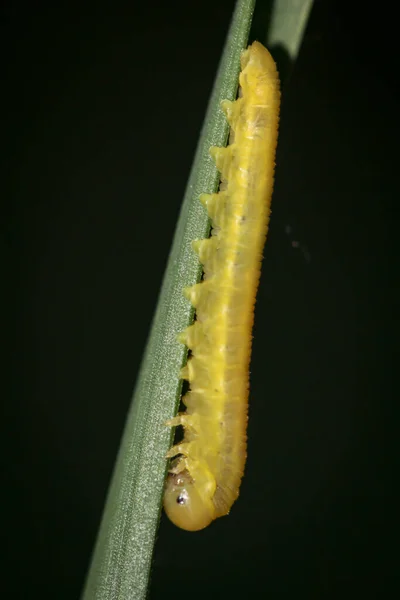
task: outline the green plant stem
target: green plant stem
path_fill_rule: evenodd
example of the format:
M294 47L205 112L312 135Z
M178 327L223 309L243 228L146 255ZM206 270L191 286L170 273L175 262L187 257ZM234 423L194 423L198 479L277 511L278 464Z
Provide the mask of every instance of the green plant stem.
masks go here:
M181 390L180 369L186 357L186 348L177 342L176 335L191 323L194 310L182 294L182 289L197 282L201 274L201 268L197 257L191 249L192 240L206 237L210 229L206 212L198 200L199 194L216 192L219 178L216 168L209 155L211 145L223 146L227 142L228 126L220 108L221 99L234 99L236 95L241 52L247 43L255 0L238 0L224 49L184 199L151 331L129 413L83 595L83 600L142 599L146 597L154 544L161 511L163 488L167 465L165 455L172 442L172 432L164 423L176 413Z
M296 59L314 0L275 0L272 4L272 10L266 38L268 49L278 45L283 48L287 53L289 58L292 62Z

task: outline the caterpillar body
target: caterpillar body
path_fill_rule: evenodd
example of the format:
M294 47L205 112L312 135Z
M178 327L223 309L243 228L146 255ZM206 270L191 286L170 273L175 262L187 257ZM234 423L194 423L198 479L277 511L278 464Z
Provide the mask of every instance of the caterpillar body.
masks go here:
M179 342L186 344L192 352L180 376L189 381L190 389L183 399L187 410L166 423L170 426L184 426L184 440L170 449L166 458L173 458L166 482L164 508L170 520L180 528L191 531L203 529L218 517L228 514L232 505L237 498L246 460L246 439L250 357L255 299L259 281L263 247L267 233L273 184L279 117L280 93L279 78L275 64L269 52L256 41L242 53L239 97L235 102L223 101L221 105L231 129L229 144L226 148L213 147L209 150L222 177L219 193L199 197L211 218L212 230L210 239L195 240L192 245L203 266L204 276L202 282L183 291L196 310L196 321L179 336Z

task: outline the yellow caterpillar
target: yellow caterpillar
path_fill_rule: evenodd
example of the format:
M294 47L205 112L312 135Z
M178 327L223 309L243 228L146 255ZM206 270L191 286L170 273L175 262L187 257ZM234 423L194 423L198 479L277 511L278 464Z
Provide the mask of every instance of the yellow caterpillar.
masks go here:
M231 129L230 143L226 148L212 147L210 152L221 175L221 185L218 194L202 195L200 199L205 206L212 221L211 238L192 242L203 266L204 278L202 282L183 291L196 310L196 321L179 336L179 341L187 345L192 354L181 373L182 378L190 382L190 390L182 399L188 410L167 422L169 426L184 426L184 439L167 453L167 458L178 457L172 462L165 487L164 508L171 521L183 529L194 531L204 528L213 520L228 513L238 495L246 459L246 439L250 357L255 299L259 281L263 247L267 234L273 185L280 102L279 79L275 64L269 52L257 41L242 52L239 97L235 102L223 101L222 106Z

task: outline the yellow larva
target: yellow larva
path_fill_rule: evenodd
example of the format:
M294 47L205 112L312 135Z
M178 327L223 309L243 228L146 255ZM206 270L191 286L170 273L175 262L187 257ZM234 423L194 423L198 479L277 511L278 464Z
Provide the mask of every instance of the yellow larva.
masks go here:
M178 337L193 353L180 375L190 383L190 389L183 399L188 411L170 420L168 426L184 426L184 439L167 453L167 458L175 457L168 475L164 498L164 508L171 521L185 530L194 531L204 528L213 520L228 513L238 495L246 459L246 440L249 368L255 298L258 286L263 248L267 233L273 184L280 104L279 78L273 58L260 43L254 42L241 56L240 97L235 102L223 101L222 106L231 128L230 146L223 148L212 147L210 151L221 174L222 184L219 193L200 197L212 221L212 236L208 239L194 241L193 246L203 264L204 280L184 292L196 309L196 321Z

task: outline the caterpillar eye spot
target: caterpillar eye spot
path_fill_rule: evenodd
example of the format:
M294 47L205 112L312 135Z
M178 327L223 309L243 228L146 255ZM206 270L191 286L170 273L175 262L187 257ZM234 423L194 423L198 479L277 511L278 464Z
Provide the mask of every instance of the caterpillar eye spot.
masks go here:
M196 240L193 246L203 266L203 274L200 282L186 290L186 297L195 307L195 322L179 336L191 355L180 376L188 383L182 401L187 409L186 415L170 420L183 426L185 436L165 456L178 456L167 478L164 496L164 509L169 519L177 526L188 531L198 531L208 526L214 519L228 514L238 496L246 459L246 436L250 357L254 308L259 280L263 248L267 233L273 185L280 104L279 77L271 54L256 41L242 53L238 100L223 102L223 109L231 129L227 148L212 147L210 151L220 175L219 191L213 194L207 193L200 196L211 220L211 234L208 240Z

